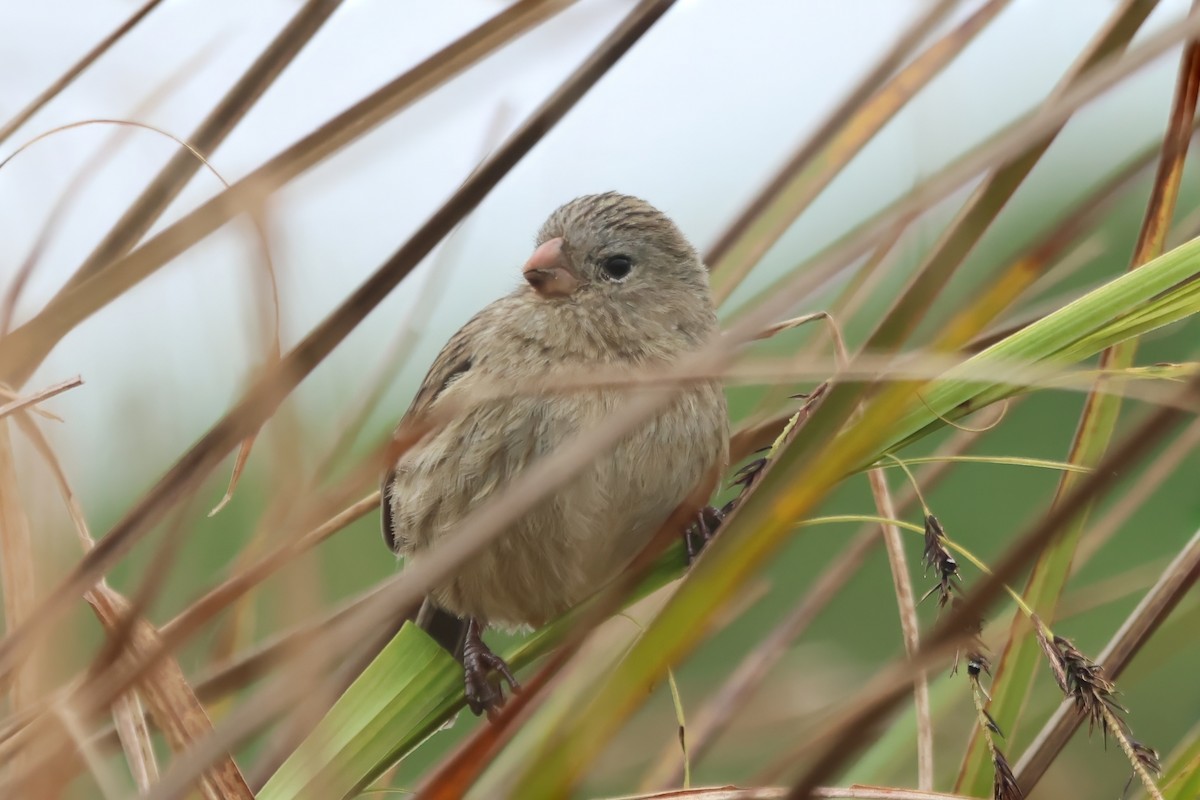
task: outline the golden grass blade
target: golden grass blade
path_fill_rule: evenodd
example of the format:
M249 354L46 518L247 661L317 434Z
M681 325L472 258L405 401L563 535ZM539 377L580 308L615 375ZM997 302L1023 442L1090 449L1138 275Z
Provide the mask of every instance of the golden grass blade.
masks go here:
M343 0L308 0L231 88L188 139L191 146L206 158L211 155L341 4ZM128 253L153 225L199 169L201 163L185 152L179 152L169 161L78 268L57 295L73 288L112 261Z
M913 96L948 65L1007 4L1009 0L990 0L965 21L920 54L913 62L891 75L907 55L957 3L943 0L931 6L900 38L818 130L720 238L706 260L711 269L714 299L721 304L765 253L776 242L798 216L862 148Z
M1060 125L1050 129L1042 140L1035 143L991 173L977 189L910 280L908 287L869 338L865 349L885 352L895 348L910 336L923 314L982 236L1001 209L1042 157L1061 129ZM1105 27L1076 61L1043 104L1043 110L1054 107L1084 82L1083 77L1099 72L1098 65L1123 51L1155 5L1155 1L1127 0L1113 14ZM965 337L960 341L942 339L938 344L951 350L965 343Z
M765 676L826 605L857 572L872 548L881 541L874 524L862 525L846 546L831 562L831 566L822 572L818 582L808 589L800 603L765 637L756 649L747 654L694 718L689 730L692 758L698 764L736 711L740 709ZM935 457L917 473L917 483L927 491L939 483L948 473L954 458L976 442L980 435L972 432L958 432L938 450L940 458ZM641 782L642 789L666 789L679 783L682 777L677 748L669 744ZM898 512L904 512L919 498L910 485L898 497L895 504Z
M23 383L54 345L77 324L239 214L258 206L266 196L370 131L435 88L569 4L572 0L520 0L354 105L263 164L226 191L214 197L90 279L61 295L38 315L0 341L0 376L16 386Z
M85 55L24 108L0 128L0 143L6 140L18 129L73 81L80 74L105 53L149 14L163 0L148 0L110 34Z
M1194 42L1185 47L1180 64L1175 97L1153 188L1130 267L1135 269L1161 255L1175 210L1186 154L1196 120L1197 93L1200 89L1200 43ZM1010 636L998 662L989 711L997 725L1010 736L1015 734L1041 658L1041 650L1024 621L1014 617ZM1085 507L1059 540L1039 556L1022 594L1040 617L1053 624L1056 607L1070 573L1070 566L1088 521L1090 507ZM1114 433L1121 406L1121 397L1092 393L1086 402L1066 460L1090 468L1100 461ZM976 733L965 757L956 788L970 792L982 792L992 779L980 735ZM1121 370L1133 367L1138 341L1133 338L1101 353L1099 370ZM1063 473L1055 498L1060 498L1071 491L1080 478L1076 474Z

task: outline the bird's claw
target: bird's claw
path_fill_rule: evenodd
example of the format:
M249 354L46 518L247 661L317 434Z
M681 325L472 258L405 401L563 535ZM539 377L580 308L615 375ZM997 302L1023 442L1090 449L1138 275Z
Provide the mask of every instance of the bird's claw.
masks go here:
M520 685L504 660L491 651L482 639L478 623L472 619L468 624L468 630L463 652L465 694L468 707L477 716L486 712L489 719L493 719L506 700L501 683L488 680L493 672L497 673L515 694L521 690Z
M687 565L690 566L710 539L714 536L723 521L724 517L721 511L712 506L706 506L697 513L696 520L684 530L683 537Z

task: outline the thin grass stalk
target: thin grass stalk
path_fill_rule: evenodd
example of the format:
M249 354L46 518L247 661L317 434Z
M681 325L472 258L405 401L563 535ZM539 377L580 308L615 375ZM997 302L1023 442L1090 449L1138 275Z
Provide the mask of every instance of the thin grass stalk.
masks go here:
M113 713L115 731L118 736L136 788L140 794L145 794L160 777L160 771L154 751L146 716L146 712L139 695L134 691L116 700ZM102 744L96 741L96 746Z
M880 531L886 549L896 595L905 650L911 658L920 648L919 624L916 613L916 601L901 534L895 524L880 524ZM927 672L920 672L914 680L914 701L916 710L918 788L926 791L933 790L934 768L933 732ZM897 512L883 469L877 468L868 472L872 494L880 516L886 519L897 519Z
M57 79L25 107L0 127L0 143L5 141L34 115L59 94L79 75L111 48L160 4L163 0L148 0L98 44L70 67Z
M991 0L915 58L912 62L892 75L903 60L957 3L941 0L914 21L813 135L719 238L706 259L712 271L713 294L718 303L724 302L754 265L845 166L918 91L944 69L1007 4L1009 0Z
M0 554L0 576L4 589L3 596L5 628L10 631L28 623L35 614L39 600L36 579L38 569L29 520L21 494L8 420L0 420ZM37 653L18 666L7 687L8 706L11 712L19 713L33 706L41 692L36 659L43 653ZM37 789L53 794L58 788L52 777L47 776ZM24 762L16 761L12 767L19 768Z
M63 131L90 124L117 124L118 128L103 146L77 171L47 215L25 258L8 285L0 312L0 337L10 333L19 301L44 252L55 236L72 203L134 130L147 129L162 133L152 126L135 123L121 123L93 118L52 128L23 143L0 162L1 169L34 144ZM169 94L197 72L199 68L212 54L214 48L210 45L202 48L152 90L132 111L131 118L140 118L159 105ZM167 135L184 149L188 149L187 143L177 137ZM199 161L205 160L197 153Z
M72 378L50 386L26 397L20 397L0 406L0 419L32 407L64 392L82 385L84 380L79 376Z
M1175 96L1149 203L1130 266L1133 270L1161 255L1176 205L1184 163L1195 122L1197 94L1200 89L1200 43L1194 42L1185 47L1180 63ZM1009 639L999 660L989 710L998 725L1011 736L1016 734L1022 709L1032 685L1040 650L1019 614L1014 619ZM1070 525L1068 531L1036 561L1023 593L1037 615L1051 622L1070 571L1070 565L1089 518L1090 507L1085 507ZM1121 407L1121 397L1095 393L1088 396L1066 460L1091 468L1103 457L1114 432ZM977 732L964 759L957 788L970 792L982 792L989 778ZM1137 349L1137 339L1130 339L1101 353L1099 369L1126 369L1133 365ZM1062 499L1079 480L1078 475L1063 473L1055 498Z
M189 143L207 158L212 154L341 4L343 0L307 0L188 138ZM127 254L154 224L200 168L200 164L184 150L174 155L86 258L57 294L55 298L75 287L112 261Z
M358 139L462 71L568 5L573 0L521 0L456 40L276 155L231 187L198 207L89 280L83 282L46 307L38 315L0 341L0 375L16 386L22 384L60 339L75 326L240 213L258 206L266 196Z
M892 350L910 337L923 315L1010 198L1048 149L1061 130L1061 125L1048 132L1045 138L993 171L975 191L930 253L918 268L905 290L869 338L865 349L882 352ZM1112 15L1102 31L1096 36L1046 99L1042 108L1051 108L1059 102L1104 60L1113 58L1124 50L1156 4L1158 0L1126 0ZM953 347L955 343L945 341L944 346Z
M732 718L790 646L807 628L832 597L856 574L872 548L880 542L875 524L864 524L805 595L801 602L771 632L754 651L747 654L696 715L689 727L689 749L693 765L701 761ZM677 748L669 745L642 781L642 788L666 790L682 781L682 769ZM942 461L926 465L917 475L917 483L929 490L946 476L953 461ZM937 451L945 455L961 453L977 440L979 433L959 431ZM910 485L896 500L897 511L906 511L918 497Z

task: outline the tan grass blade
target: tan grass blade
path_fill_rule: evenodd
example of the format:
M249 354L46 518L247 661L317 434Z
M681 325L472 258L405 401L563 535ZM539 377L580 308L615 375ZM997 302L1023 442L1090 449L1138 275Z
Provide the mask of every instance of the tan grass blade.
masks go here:
M36 583L37 567L29 520L21 494L8 420L0 420L0 554L0 579L3 585L5 628L10 631L29 622L39 600ZM40 693L36 664L31 658L19 665L7 687L9 710L17 713L32 707ZM54 781L50 779L36 787L41 791L53 791ZM20 768L23 762L17 761L13 767Z
M175 753L186 753L200 740L212 734L212 725L176 661L169 659L162 661L141 683L141 692L145 697L156 724ZM253 795L232 758L225 755L212 763L199 778L199 789L206 800L253 800ZM87 596L108 630L114 631L124 626L131 606L107 586L100 585ZM131 657L136 658L142 654L159 648L158 632L147 622L140 620L133 623L129 638Z
M144 696L158 728L164 732L169 746L176 752L185 751L195 739L211 730L211 722L175 659L165 659L135 687L113 700L113 711L130 766L139 783L158 776L152 746L141 712L140 697ZM110 646L121 640L130 648L126 658L137 659L156 644L159 636L151 624L134 616L136 611L127 600L102 580L83 595L111 638ZM17 422L51 470L85 553L95 547L81 508L62 467L48 441L34 422L27 417L20 417ZM233 800L253 797L232 758L227 755L201 780L201 790L207 800ZM71 771L61 767L56 773L65 778Z
M343 0L307 0L287 24L187 139L190 145L207 159L337 9ZM57 295L73 288L112 261L128 253L147 232L200 168L201 162L180 151L169 161L78 268Z
M27 121L71 83L74 79L111 48L126 34L147 16L163 0L148 0L111 33L65 72L24 108L0 128L0 143L6 140Z
M923 309L928 308L1008 200L1042 157L1061 129L1061 125L1050 130L1044 138L992 172L977 189L910 280L907 289L867 341L866 349L885 352L896 347L910 336L922 316ZM1099 64L1124 50L1156 3L1127 0L1114 13L1105 27L1076 61L1043 104L1043 108L1052 108L1083 82L1083 77L1096 72ZM952 349L966 342L943 339L940 345Z
M15 399L0 406L0 419L14 413L28 409L64 392L82 385L84 380L79 376L75 377L48 387L28 396Z
M1007 4L1008 0L991 0L893 76L892 74L907 55L957 3L942 0L932 6L909 27L803 147L792 158L718 240L706 261L710 265L715 299L721 303L800 214L876 133L929 81L934 79Z
M54 345L77 324L239 214L257 207L266 196L370 131L429 92L569 4L572 0L520 0L337 116L263 164L226 191L214 197L90 279L64 293L38 315L0 341L0 377L16 385L23 383Z
M139 695L135 692L130 692L118 699L113 706L113 713L115 728L136 787L139 793L146 794L152 785L158 781L160 773L146 717L146 712Z

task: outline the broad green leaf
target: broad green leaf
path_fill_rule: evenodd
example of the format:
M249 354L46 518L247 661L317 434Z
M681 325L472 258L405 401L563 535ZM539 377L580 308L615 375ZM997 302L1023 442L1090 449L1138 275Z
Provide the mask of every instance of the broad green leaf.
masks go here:
M456 660L414 624L407 623L339 699L318 726L290 756L257 795L260 800L294 800L300 798L342 798L351 796L391 765L394 752L405 751L428 736L461 701L462 689L461 669Z

